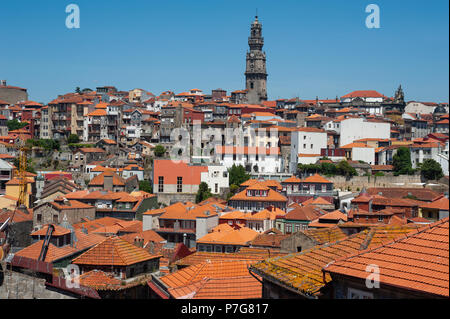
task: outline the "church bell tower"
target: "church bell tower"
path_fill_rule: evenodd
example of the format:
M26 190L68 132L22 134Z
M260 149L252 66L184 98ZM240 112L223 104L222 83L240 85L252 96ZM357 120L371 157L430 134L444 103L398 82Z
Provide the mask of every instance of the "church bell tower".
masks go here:
M267 101L267 92L266 83L267 79L266 66L266 54L262 50L264 43L264 39L262 36L262 25L258 20L258 16L255 16L255 19L251 26L251 32L248 41L250 50L246 56L246 70L245 75L246 79L247 99L247 103L252 104L259 104L263 101Z

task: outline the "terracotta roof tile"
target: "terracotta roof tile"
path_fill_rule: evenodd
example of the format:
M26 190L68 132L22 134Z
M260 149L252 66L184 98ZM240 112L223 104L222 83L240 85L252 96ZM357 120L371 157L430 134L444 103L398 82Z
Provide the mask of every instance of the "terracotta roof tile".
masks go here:
M322 268L332 261L348 256L364 249L373 247L403 235L413 230L411 227L386 226L384 227L373 227L372 229L363 231L332 243L317 246L303 252L296 253L281 257L270 258L251 266L250 270L263 277L267 277L283 286L296 290L301 294L309 296L315 296L324 285ZM325 282L329 282L331 278L328 274Z
M78 278L81 285L93 288L97 290L115 290L121 287L121 280L117 279L111 274L98 270L92 270L82 274Z
M175 298L179 298L220 299L238 299L261 298L262 294L262 287L260 282L249 274L247 267L256 261L233 261L217 260L194 265L180 270L174 273L161 277L160 280L168 289L169 293Z
M72 262L76 264L87 265L105 265L126 266L138 263L159 257L154 255L149 254L146 250L135 246L117 236L107 238L81 255L74 259Z
M304 181L301 182L306 183L332 183L332 182L326 179L320 175L319 174L315 174L313 175L308 177L302 180Z
M379 282L385 286L392 286L412 291L417 291L439 296L449 297L449 217L395 239L378 247L354 254L325 267L327 273L335 273L362 279L367 278L366 265L375 263L380 269Z

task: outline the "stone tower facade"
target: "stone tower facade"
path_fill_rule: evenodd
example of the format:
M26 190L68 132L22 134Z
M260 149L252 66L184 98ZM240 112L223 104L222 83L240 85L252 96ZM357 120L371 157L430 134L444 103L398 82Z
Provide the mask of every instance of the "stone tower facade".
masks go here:
M251 104L259 104L263 101L267 101L267 92L266 83L267 79L266 66L266 54L261 50L264 44L264 40L262 36L262 24L258 21L258 17L256 16L254 21L251 26L251 33L248 42L250 49L246 56L246 70L245 74L246 80L247 98L247 102Z

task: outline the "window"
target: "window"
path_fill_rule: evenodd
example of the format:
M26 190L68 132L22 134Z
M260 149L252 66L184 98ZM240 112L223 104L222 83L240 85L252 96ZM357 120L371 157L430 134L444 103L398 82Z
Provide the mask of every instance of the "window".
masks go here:
M292 231L292 225L291 224L287 224L286 227L286 233L291 233Z
M306 148L306 144L303 144L303 148L305 149Z
M219 184L215 183L215 193L218 193L218 185Z
M41 214L37 214L37 222L40 223L42 222L42 215Z
M53 223L58 223L58 215L53 215Z
M378 219L379 222L382 222L383 220L383 216L379 216Z
M177 177L177 192L180 193L182 192L182 177Z
M222 252L222 247L218 245L215 245L214 247L214 251L217 252Z
M159 176L158 179L158 192L164 192L164 178L163 176Z
M348 288L347 298L350 299L373 299L373 293L366 292L361 290L350 288Z
M313 144L311 144L311 149L313 149Z
M326 184L323 184L322 187L322 192L326 192Z

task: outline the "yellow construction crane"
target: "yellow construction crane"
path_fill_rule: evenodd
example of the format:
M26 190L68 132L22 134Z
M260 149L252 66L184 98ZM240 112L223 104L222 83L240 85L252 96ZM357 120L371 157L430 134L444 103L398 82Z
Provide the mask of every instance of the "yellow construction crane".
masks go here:
M19 187L19 194L18 199L16 204L16 208L18 208L22 205L26 205L26 197L27 189L28 185L26 176L27 162L27 153L28 149L25 147L24 142L19 148L19 157L18 155L19 163L18 173Z
M17 200L16 205L10 218L6 222L1 225L1 230L6 232L5 240L5 244L0 248L1 252L1 256L0 260L5 257L8 252L10 247L11 227L14 222L14 218L16 210L21 206L27 204L26 195L27 197L27 190L28 186L26 174L27 164L27 152L30 149L26 147L25 139L19 131L19 139L18 144L20 145L15 145L15 148L18 149L18 156L19 164L16 168L17 174L15 174L19 182L19 195Z

